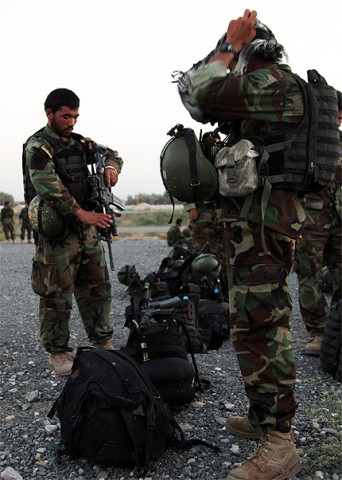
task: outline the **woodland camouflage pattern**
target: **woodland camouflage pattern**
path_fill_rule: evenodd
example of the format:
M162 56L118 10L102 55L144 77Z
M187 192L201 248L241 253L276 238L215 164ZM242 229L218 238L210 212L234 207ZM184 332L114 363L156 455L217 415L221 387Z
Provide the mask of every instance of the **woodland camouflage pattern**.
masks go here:
M174 245L184 246L186 243L186 239L183 235L179 227L175 225L171 226L167 233L167 240L168 246L176 246Z
M246 198L221 198L223 207L221 220L225 223L227 237L229 301L232 328L231 333L250 404L249 417L252 424L265 430L276 429L285 432L290 430L291 420L297 408L293 393L295 386L295 367L291 343L290 320L292 304L288 289L288 276L292 267L295 242L301 231L305 218L304 200L291 191L272 190L263 219L262 211L262 186L251 195L251 206L242 219L241 210ZM264 137L273 134L282 134L294 128L302 119L304 106L302 92L289 67L284 65L263 69L238 77L230 73L222 62L213 62L188 73L187 79L190 92L204 114L211 122L241 120L241 138ZM261 238L263 220L265 241L268 254L264 251Z
M67 218L65 233L62 240L55 242L46 240L40 235L33 261L32 280L32 287L35 293L40 296L40 334L43 345L48 352L55 353L73 350L69 346L69 321L72 304L72 295L74 294L90 343L104 343L112 337L112 329L109 325L109 317L111 306L111 288L102 244L97 235L96 228L78 222L72 214L81 207L63 184L55 171L52 148L46 140L30 137L26 147L26 157L31 179L37 192L45 202ZM116 152L106 149L106 165L112 165L120 172L123 161ZM60 139L47 125L44 130L48 135ZM67 144L71 147L74 140Z
M307 194L306 199L307 218L301 237L297 242L294 269L298 276L300 309L306 327L311 336L319 335L323 336L326 321L329 314L329 307L322 291L319 287L323 265L327 265L334 277L333 294L331 304L342 298L342 232L341 228L342 212L342 156L335 176L335 181L329 186L316 193Z
M10 239L14 240L15 238L14 225L14 211L11 206L6 206L1 209L1 221L3 228L4 234L7 241Z
M32 232L32 227L29 219L28 212L28 207L23 207L19 215L19 219L21 220L21 231L20 236L21 240L25 240L25 234L27 231L27 237L29 242L31 240Z

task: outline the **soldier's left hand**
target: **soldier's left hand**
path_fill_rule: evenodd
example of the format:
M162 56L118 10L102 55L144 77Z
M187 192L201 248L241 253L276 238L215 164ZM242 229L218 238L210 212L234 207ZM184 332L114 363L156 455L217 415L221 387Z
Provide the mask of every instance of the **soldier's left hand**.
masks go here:
M109 168L105 168L105 176L106 182L108 187L115 186L118 180L118 173L116 169L107 167Z

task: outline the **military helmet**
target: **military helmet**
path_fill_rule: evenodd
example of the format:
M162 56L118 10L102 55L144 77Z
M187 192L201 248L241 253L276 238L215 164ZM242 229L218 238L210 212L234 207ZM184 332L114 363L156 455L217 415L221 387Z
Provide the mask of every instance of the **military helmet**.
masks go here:
M52 208L48 205L37 195L32 200L29 205L28 210L29 219L33 229L44 237L47 238L60 238L64 234L65 230L65 220L63 216L56 210Z
M178 125L168 133L173 137L166 144L163 149L160 156L161 164L161 174L162 180L167 191L178 200L184 202L188 202L210 200L217 191L218 182L216 169L204 155L198 140L193 130L189 128L185 128L181 125Z
M120 269L117 274L118 279L120 283L124 285L129 286L132 280L137 274L136 270L135 265L130 265L126 264L124 267L120 268Z
M202 253L193 260L191 264L191 268L192 272L202 274L207 276L215 280L220 274L221 270L221 264L217 258L213 254L207 253Z

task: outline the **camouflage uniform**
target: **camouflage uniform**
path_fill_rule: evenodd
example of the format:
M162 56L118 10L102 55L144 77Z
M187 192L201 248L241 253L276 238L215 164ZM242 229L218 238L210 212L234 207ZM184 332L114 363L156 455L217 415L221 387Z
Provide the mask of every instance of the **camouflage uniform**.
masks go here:
M301 238L297 241L294 266L294 270L297 274L299 286L299 301L301 313L306 327L311 336L323 336L325 324L329 314L329 306L319 285L323 266L327 265L334 276L334 285L332 299L332 304L341 299L342 239L341 225L342 209L341 185L342 175L342 156L337 169L334 182L328 187L324 188L318 192L306 195L306 203L307 217Z
M297 406L294 398L295 376L295 367L291 341L290 322L292 303L288 289L288 276L292 267L295 242L299 235L305 218L304 201L290 190L272 189L264 216L262 212L262 188L258 188L253 194L251 206L245 216L240 215L245 198L234 198L222 197L222 220L225 224L227 240L229 303L232 329L231 336L238 359L250 405L249 418L253 426L288 432ZM265 137L284 133L299 124L304 113L303 94L289 67L285 65L261 69L239 77L227 72L225 64L219 61L200 66L196 71L190 71L188 79L193 97L208 117L221 121L234 119L242 121L240 131L242 138ZM265 253L262 242L262 226L263 222L265 243L269 254Z
M1 222L2 224L5 237L5 238L8 242L10 239L14 242L15 241L14 220L14 210L9 206L4 206L1 211Z
M27 238L30 243L31 241L32 227L29 219L28 212L28 207L24 207L21 211L19 215L19 219L21 220L21 230L20 237L22 241L25 239L25 235L27 231Z
M193 237L192 244L195 251L203 253L211 253L217 255L220 259L223 265L226 265L225 237L224 232L224 225L219 222L222 213L222 209L218 206L217 202L208 201L208 202L197 203L197 209L198 215L195 223L194 224Z
M111 338L113 332L109 322L111 303L111 286L107 269L104 250L95 227L79 223L72 214L81 207L61 181L56 172L53 157L53 150L47 139L32 137L28 140L25 152L31 180L38 194L52 207L66 218L66 228L62 240L54 242L39 236L36 252L33 262L32 279L32 287L35 293L40 296L40 333L42 342L46 350L51 353L58 353L72 350L69 346L69 321L72 305L72 295L74 294L85 329L91 343L103 343ZM115 167L119 173L123 162L116 152L106 148L106 164ZM67 148L72 148L76 141L72 137L67 145L46 125L44 131L48 136L58 140Z
M176 245L185 246L186 242L186 241L180 229L177 225L171 226L167 233L167 240L168 246L174 246Z

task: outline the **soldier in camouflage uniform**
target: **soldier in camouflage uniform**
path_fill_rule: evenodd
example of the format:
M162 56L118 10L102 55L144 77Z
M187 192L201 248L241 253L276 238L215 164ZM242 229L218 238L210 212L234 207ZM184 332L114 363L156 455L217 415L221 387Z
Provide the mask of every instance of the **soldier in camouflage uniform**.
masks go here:
M329 307L320 286L320 278L323 266L327 265L334 277L334 285L331 303L331 307L341 298L342 243L341 221L342 213L341 183L342 177L342 158L340 153L340 160L336 172L334 182L329 186L324 188L318 192L314 192L306 195L306 204L307 216L304 229L296 245L296 250L294 266L294 270L297 274L299 286L299 303L302 317L310 337L304 350L304 354L319 356L326 322L329 315ZM341 124L341 92L338 93L339 124Z
M67 355L72 349L69 345L69 320L72 307L72 295L74 294L83 323L90 342L93 346L109 349L113 348L110 341L113 331L109 323L109 318L111 307L111 285L107 269L104 250L96 228L109 228L112 222L110 215L86 210L89 192L86 142L83 137L72 133L79 114L79 98L69 89L57 89L49 94L44 105L48 122L46 127L28 139L25 150L26 165L34 188L41 198L64 218L65 222L64 230L59 238L46 239L40 234L33 261L32 282L33 291L40 297L40 336L43 345L49 354L49 367L59 375L70 375L73 360ZM105 148L106 164L104 173L108 187L116 185L123 161L116 152Z
M234 417L227 420L226 427L228 431L244 438L260 438L260 444L254 455L240 466L230 472L228 479L263 480L284 479L295 475L300 469L300 460L291 435L291 421L298 406L294 398L295 378L295 367L290 328L290 318L292 303L288 289L288 276L292 268L295 243L301 231L305 219L304 200L293 191L280 188L272 189L266 207L262 202L263 187L258 187L252 195L250 207L245 214L241 214L246 197L222 197L222 219L225 223L227 239L229 302L232 329L231 336L239 363L249 401L248 417ZM235 120L240 122L240 138L265 137L271 135L281 135L295 128L301 122L304 112L303 92L288 66L280 63L284 51L269 29L256 19L256 12L246 10L243 16L230 22L224 40L217 49L179 78L179 90L184 104L195 120L212 123Z
M182 225L183 222L181 218L177 218L176 221L175 225L171 226L167 233L167 242L168 246L186 246L186 240L182 233L181 229Z
M29 219L28 210L28 206L26 205L27 206L23 207L19 215L19 219L21 223L21 230L20 234L21 242L23 243L25 237L26 231L27 233L27 237L28 243L32 243L31 237L32 235L32 227Z
M7 243L11 241L15 244L14 217L14 211L12 207L11 206L9 201L5 201L4 206L1 211L1 224L2 224L5 237Z

